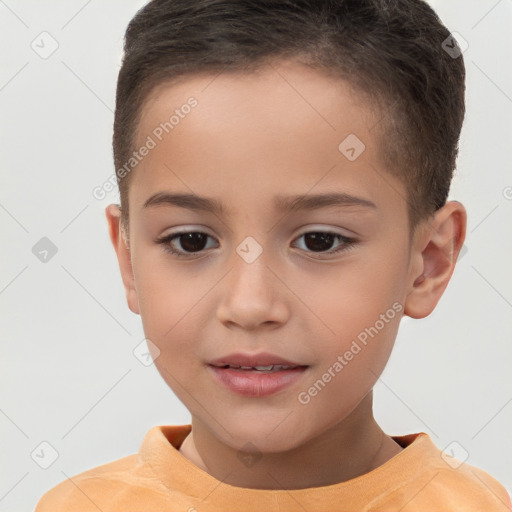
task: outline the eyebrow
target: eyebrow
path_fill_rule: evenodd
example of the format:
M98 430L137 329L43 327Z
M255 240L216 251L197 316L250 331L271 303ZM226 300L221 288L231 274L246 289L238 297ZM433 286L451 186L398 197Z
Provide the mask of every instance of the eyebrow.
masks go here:
M342 207L357 206L376 209L376 205L372 201L354 196L344 193L331 192L331 193L290 196L275 196L275 206L277 210L288 210L292 212L304 210L313 210L328 207ZM193 194L160 192L153 195L145 201L143 208L156 207L166 205L179 207L191 210L210 212L215 214L222 215L226 213L227 209L223 203L217 199L200 196Z

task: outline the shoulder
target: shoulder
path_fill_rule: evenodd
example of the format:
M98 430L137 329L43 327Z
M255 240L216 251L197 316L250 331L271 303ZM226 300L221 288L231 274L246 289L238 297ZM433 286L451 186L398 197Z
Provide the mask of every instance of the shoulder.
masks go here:
M399 510L403 512L498 512L512 512L512 507L509 495L501 483L484 471L474 466L465 464L456 469L430 465L427 463L421 473L416 473L408 476L404 475L402 479L390 485L388 491L379 497L372 505L379 506L374 510Z
M105 512L109 511L114 499L116 504L123 502L132 503L134 490L138 489L140 491L151 487L153 492L159 492L155 488L155 482L147 467L139 462L138 455L131 455L91 469L71 477L67 478L45 493L38 501L35 512L67 512L76 511L85 512L101 510Z
M428 510L436 510L466 512L503 512L512 511L510 496L502 484L482 469L457 459L441 450L435 445L427 434L422 433L403 437L410 445L402 453L407 452L403 458L404 463L400 465L400 483L390 491L385 500L404 504L403 512L414 512Z
M444 467L432 472L432 476L433 492L443 492L448 503L452 500L455 507L464 504L466 508L460 510L474 511L475 510L498 511L503 512L512 511L510 496L502 484L486 472L478 467L465 463L461 463L459 467L457 464L453 467Z

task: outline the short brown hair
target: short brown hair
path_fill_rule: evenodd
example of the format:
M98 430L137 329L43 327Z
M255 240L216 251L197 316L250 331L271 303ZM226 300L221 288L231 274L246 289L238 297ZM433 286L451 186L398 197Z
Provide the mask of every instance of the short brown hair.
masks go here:
M119 172L133 153L138 123L145 99L157 85L189 75L206 72L253 71L273 60L292 58L317 70L346 80L353 88L378 104L381 111L381 155L386 169L404 181L407 190L410 220L412 227L446 203L458 151L458 143L465 112L465 67L459 47L431 7L423 0L152 0L137 12L127 27L122 66L118 75L113 140L114 159L121 198L122 224L128 226L128 189L131 173ZM447 39L452 52L446 52Z

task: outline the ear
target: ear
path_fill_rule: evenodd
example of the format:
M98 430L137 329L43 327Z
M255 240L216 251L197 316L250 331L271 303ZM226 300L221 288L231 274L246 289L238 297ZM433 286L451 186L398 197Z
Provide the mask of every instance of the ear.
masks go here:
M412 243L408 293L404 304L404 314L413 318L424 318L432 312L440 299L453 273L457 259L465 238L467 217L465 207L456 201L450 201L441 208L415 232Z
M132 266L130 249L126 234L120 223L121 212L118 205L112 204L106 207L105 212L107 220L110 238L117 256L129 308L133 313L140 314Z

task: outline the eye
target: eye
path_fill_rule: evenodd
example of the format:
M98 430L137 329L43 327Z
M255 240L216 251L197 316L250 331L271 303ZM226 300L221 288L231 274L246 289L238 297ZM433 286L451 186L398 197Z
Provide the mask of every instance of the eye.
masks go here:
M191 231L189 232L185 232L173 233L161 238L157 239L156 243L161 244L166 252L173 254L180 257L186 257L200 252L207 248L206 243L208 238L214 239L205 233L197 231ZM177 248L178 244L182 248Z
M356 240L341 234L328 231L310 231L300 236L297 240L304 238L304 244L306 252L313 252L330 255L339 253L352 247L356 242ZM335 241L340 242L334 249L330 249Z
M182 231L184 232L172 233L154 241L163 246L164 251L179 257L187 257L199 254L206 249L213 247L208 244L208 239L214 239L204 232L196 231ZM328 255L337 254L347 250L355 244L356 240L341 234L328 231L310 231L300 236L296 240L304 239L304 247L298 247L309 252L318 253L322 255ZM331 247L336 240L338 244L333 250Z

